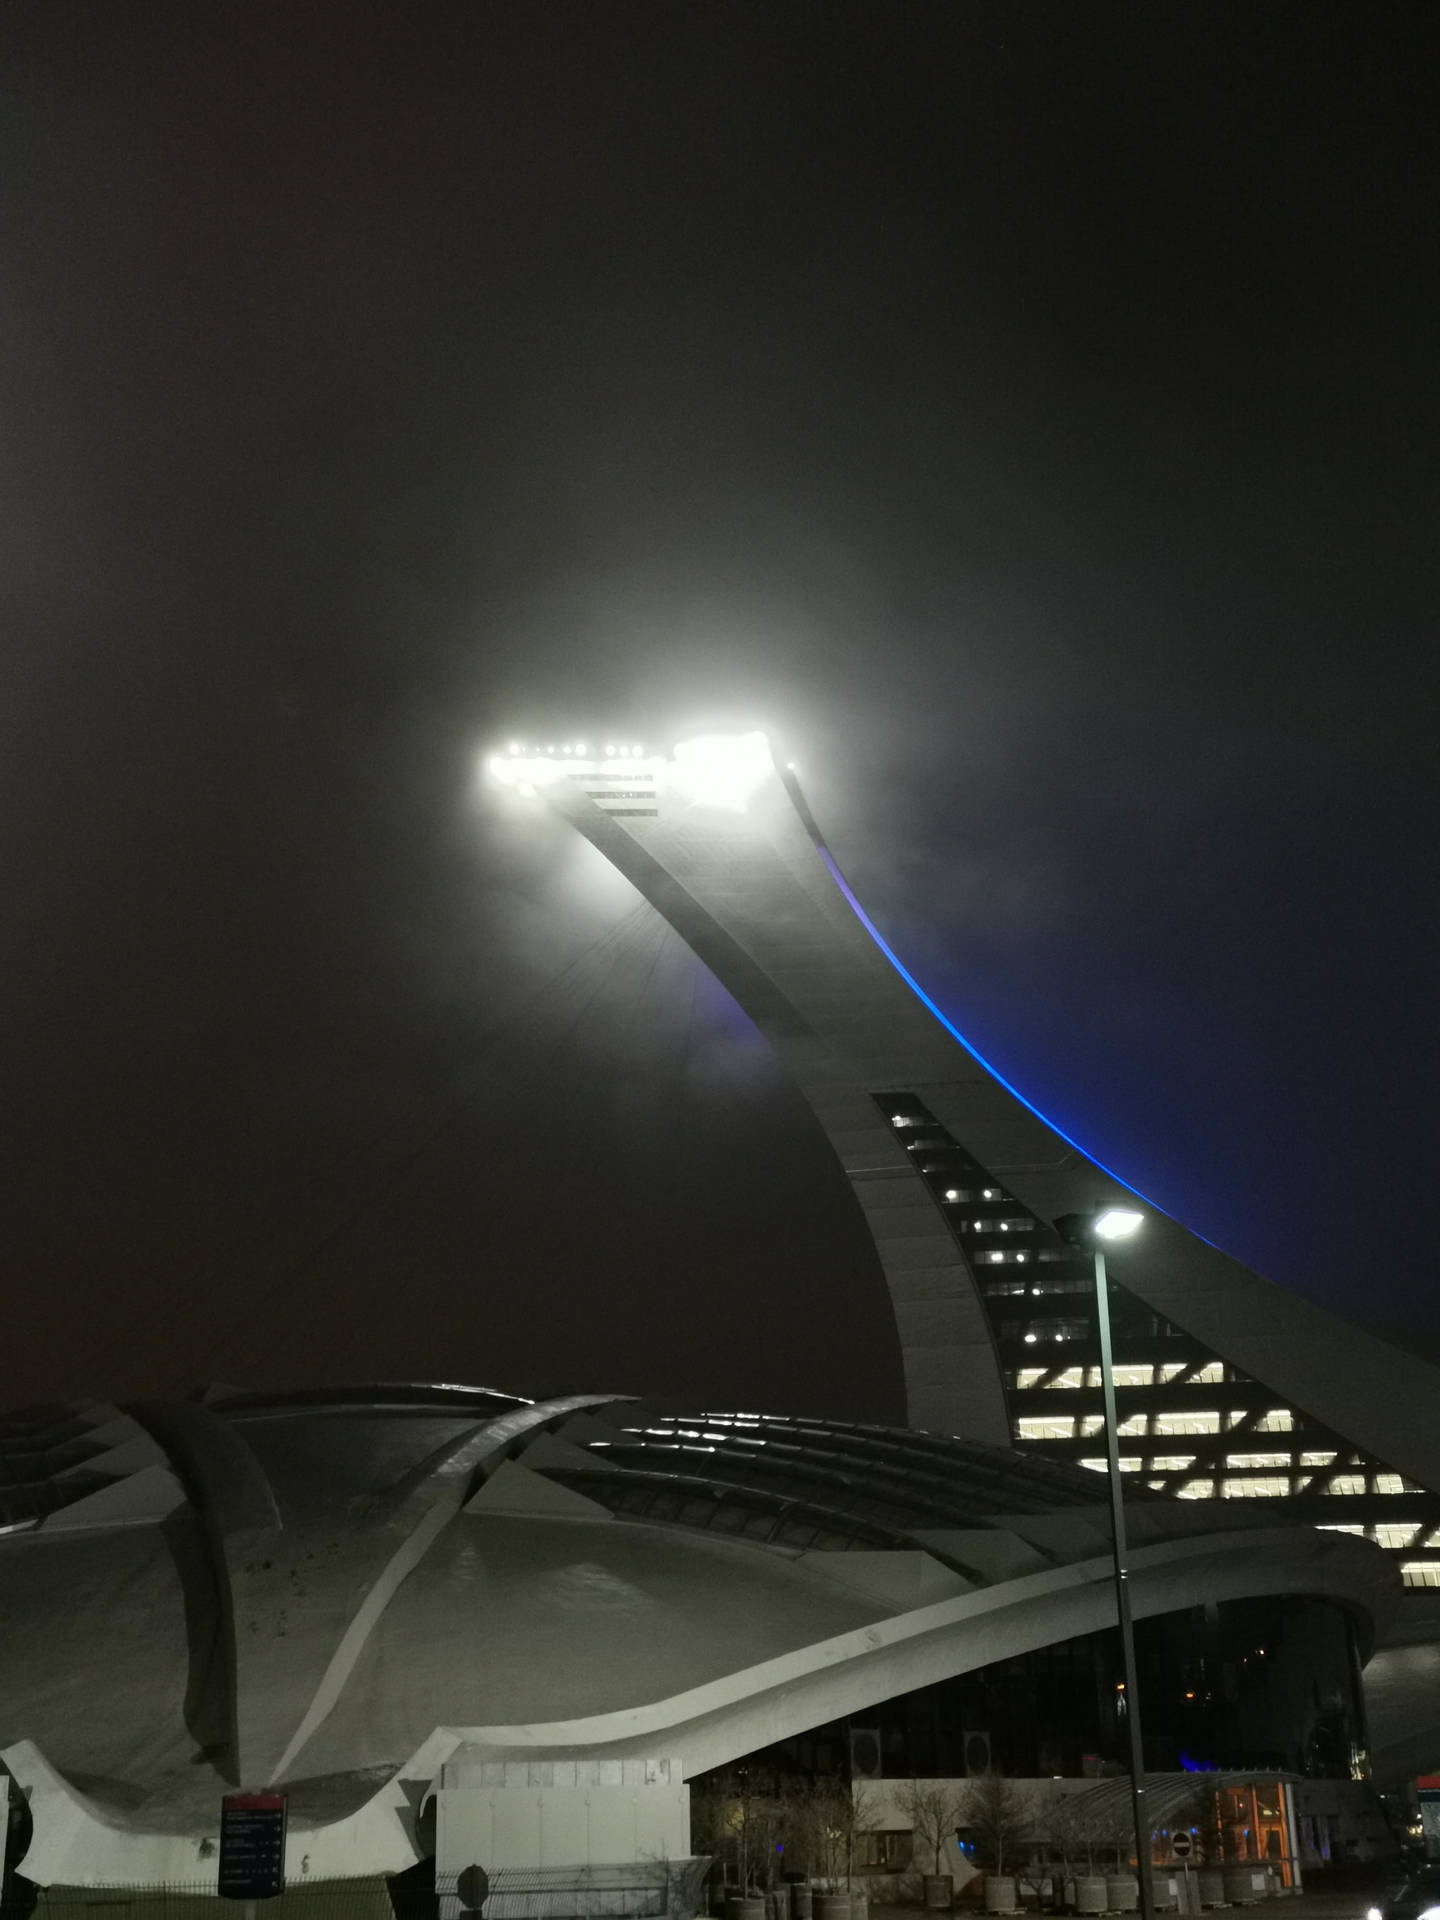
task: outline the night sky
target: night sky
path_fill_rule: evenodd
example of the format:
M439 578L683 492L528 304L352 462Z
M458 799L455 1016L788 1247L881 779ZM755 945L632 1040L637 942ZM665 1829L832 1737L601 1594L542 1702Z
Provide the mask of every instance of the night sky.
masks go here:
M476 787L477 754L509 736L622 735L663 747L695 728L763 725L797 762L839 861L892 942L975 1043L1048 1114L1161 1205L1273 1278L1435 1354L1437 708L1436 37L1428 4L625 4L14 3L0 24L0 1073L5 1121L0 1398L177 1393L203 1380L465 1379L531 1393L616 1388L694 1403L898 1417L900 1364L877 1270L815 1126L732 1002L567 828L508 821Z

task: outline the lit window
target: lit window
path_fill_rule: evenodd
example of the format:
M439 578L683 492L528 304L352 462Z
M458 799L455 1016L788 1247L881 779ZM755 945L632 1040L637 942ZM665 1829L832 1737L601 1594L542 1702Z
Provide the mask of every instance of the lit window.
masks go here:
M1440 1587L1440 1561L1410 1561L1402 1564L1401 1572L1404 1584L1408 1587Z
M1248 1417L1249 1409L1233 1409L1228 1412L1226 1418L1226 1427L1228 1431L1242 1424Z
M1005 1257L1002 1252L992 1252L989 1257L991 1263L1003 1263Z
M1022 1251L1015 1254L1015 1259L1017 1263L1025 1263L1028 1257L1026 1253Z
M1157 1369L1157 1384L1168 1383L1185 1370L1185 1362L1168 1362L1160 1365Z
M1275 1476L1257 1476L1242 1478L1227 1478L1222 1480L1220 1490L1222 1498L1270 1497L1288 1496L1290 1489L1289 1477Z
M1276 1408L1268 1410L1255 1421L1255 1430L1263 1432L1291 1432L1295 1426L1294 1414L1287 1408Z
M1198 1384L1217 1384L1223 1382L1224 1374L1223 1364L1215 1360L1196 1369L1190 1376L1191 1381Z
M1236 1453L1226 1455L1225 1460L1226 1467L1233 1470L1246 1469L1273 1469L1278 1468L1289 1469L1292 1460L1287 1453Z
M1341 1495L1362 1495L1366 1492L1364 1475L1357 1473L1342 1473L1331 1476L1324 1489L1327 1493Z
M998 1198L998 1190L990 1189L984 1189L981 1197L988 1201Z
M1082 1416L1081 1437L1090 1437L1104 1431L1104 1414L1086 1414Z
M1033 1331L1046 1340L1064 1341L1085 1339L1089 1331L1088 1322L1064 1319L1036 1319L1030 1323ZM1079 1385L1078 1377L1072 1384Z
M1143 1470L1143 1460L1137 1456L1121 1456L1118 1462L1121 1472L1139 1472ZM1108 1473L1108 1461L1104 1458L1082 1458L1078 1464L1082 1467L1101 1473Z
M1185 1482L1178 1490L1178 1497L1188 1499L1208 1499L1214 1497L1214 1480L1207 1478L1196 1478Z
M1418 1523L1412 1521L1400 1523L1378 1523L1371 1530L1371 1537L1383 1548L1393 1550L1414 1547L1417 1543L1416 1537L1420 1529Z
M1024 1336L1024 1342L1027 1344L1036 1344L1038 1336L1033 1332L1027 1332Z
M1316 1530L1335 1531L1356 1536L1365 1537L1367 1531L1363 1525L1356 1523L1320 1523Z
M1195 1460L1195 1455L1167 1456L1152 1458L1149 1463L1149 1471L1162 1473L1186 1471L1193 1467Z
M1391 1472L1377 1472L1374 1476L1374 1490L1377 1494L1394 1495L1410 1490L1401 1475Z
M944 1194L944 1199L949 1203L953 1203L958 1202L960 1195L957 1189L947 1189Z
M1064 1369L1046 1383L1049 1388L1080 1388L1083 1383L1083 1369L1077 1366Z
M1146 1434L1148 1416L1142 1412L1130 1416L1117 1425L1117 1434L1125 1436L1138 1436Z
M1148 1386L1152 1384L1153 1368L1148 1364L1118 1364L1111 1367L1114 1384L1118 1387ZM1098 1369L1096 1384L1099 1384Z
M1033 1367L1019 1369L1016 1383L1018 1388L1023 1389L1036 1387L1041 1383L1047 1370L1043 1368Z
M1075 1436L1075 1416L1046 1416L1020 1417L1017 1423L1019 1438L1028 1440L1049 1439L1068 1439Z
M1333 1451L1304 1451L1300 1456L1300 1463L1302 1467L1323 1467L1332 1465L1337 1457Z
M1218 1410L1196 1410L1192 1411L1157 1413L1152 1420L1152 1434L1159 1436L1172 1436L1219 1433L1220 1427L1220 1414Z

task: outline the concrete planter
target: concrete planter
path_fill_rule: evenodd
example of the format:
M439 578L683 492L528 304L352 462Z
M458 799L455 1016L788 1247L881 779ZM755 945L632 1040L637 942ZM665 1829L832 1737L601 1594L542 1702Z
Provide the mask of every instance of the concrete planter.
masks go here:
M1019 1911L1014 1877L987 1874L985 1878L984 1897L985 1912L995 1914L1011 1914Z
M1153 1902L1156 1911L1177 1911L1180 1906L1180 1888L1176 1878L1164 1874L1152 1875Z
M1107 1903L1106 1883L1104 1877L1093 1875L1079 1875L1073 1882L1075 1911L1082 1915L1096 1915L1106 1911Z
M725 1920L767 1920L765 1895L760 1894L733 1894L727 1897L725 1905Z
M1227 1902L1224 1883L1225 1876L1221 1868L1201 1868L1198 1873L1199 1899L1202 1907L1224 1906Z
M851 1897L849 1893L815 1891L813 1898L813 1920L851 1920Z
M949 1875L925 1875L923 1878L924 1904L927 1909L938 1910L948 1910L953 1906L954 1892L953 1881Z
M793 1920L813 1920L813 1891L808 1885L796 1883L790 1887L791 1909Z
M1266 1875L1264 1870L1246 1867L1236 1867L1223 1869L1223 1888L1226 1901L1233 1904L1254 1904L1266 1897Z
M1131 1912L1138 1910L1139 1900L1138 1879L1131 1874L1106 1875L1106 1894L1108 1911Z

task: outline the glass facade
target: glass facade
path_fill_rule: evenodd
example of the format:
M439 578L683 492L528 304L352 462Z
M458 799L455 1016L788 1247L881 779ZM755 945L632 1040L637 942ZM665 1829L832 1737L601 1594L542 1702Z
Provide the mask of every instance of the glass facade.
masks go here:
M1156 1492L1191 1500L1266 1500L1277 1504L1277 1516L1365 1536L1395 1558L1407 1588L1440 1587L1440 1494L1410 1481L1301 1408L1291 1405L1111 1280L1110 1297L1121 1470ZM1103 1402L1093 1310L1093 1264L1089 1252L1065 1245L1051 1224L1033 1216L955 1140L914 1093L900 1089L875 1096L887 1122L927 1185L965 1256L985 1305L1004 1374L1013 1439L1017 1448L1104 1473Z

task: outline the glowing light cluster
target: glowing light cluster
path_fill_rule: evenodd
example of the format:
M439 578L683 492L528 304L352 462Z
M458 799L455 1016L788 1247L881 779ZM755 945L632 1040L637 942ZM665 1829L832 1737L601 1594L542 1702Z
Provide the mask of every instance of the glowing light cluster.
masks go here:
M512 760L523 759L572 759L591 760L602 758L641 759L647 756L643 745L606 743L602 748L593 748L583 740L532 746L518 740L511 740L506 747L504 757Z
M485 761L486 767L501 783L520 790L549 784L555 779L581 769L572 765L576 761L592 766L602 761L644 762L660 770L666 786L690 804L742 812L757 789L774 770L768 738L759 730L745 734L699 736L676 744L671 760L665 761L638 743L608 741L597 747L583 739L547 743L542 746L515 739Z
M774 769L768 738L763 732L755 731L740 736L715 735L701 736L676 744L669 782L681 796L696 804L734 812L744 811L751 797Z

